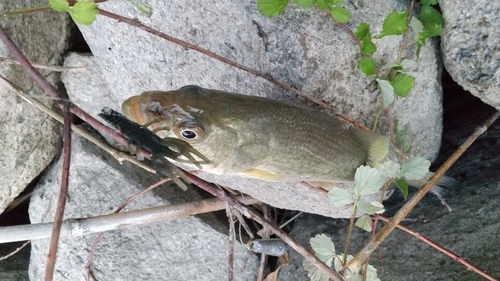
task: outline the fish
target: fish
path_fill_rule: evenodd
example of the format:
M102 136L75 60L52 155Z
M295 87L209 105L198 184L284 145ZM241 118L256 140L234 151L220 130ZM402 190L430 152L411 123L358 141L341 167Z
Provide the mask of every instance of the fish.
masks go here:
M306 182L323 187L340 182L353 181L356 170L360 165L372 165L381 161L387 156L389 148L389 140L380 134L355 127L326 113L289 104L268 98L232 93L189 85L173 91L148 91L125 100L122 105L122 113L133 121L148 128L162 138L177 138L186 142L210 161L200 162L204 172L220 175L237 175L271 181L288 182ZM182 161L182 155L175 160Z

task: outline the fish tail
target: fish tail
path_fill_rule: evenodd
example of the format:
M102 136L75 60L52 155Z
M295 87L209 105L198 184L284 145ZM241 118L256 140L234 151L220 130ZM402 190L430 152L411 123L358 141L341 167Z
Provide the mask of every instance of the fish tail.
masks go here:
M353 132L358 138L366 150L368 155L368 160L369 164L373 164L380 161L386 157L389 151L389 140L385 137L375 132L363 130L358 128L350 128Z

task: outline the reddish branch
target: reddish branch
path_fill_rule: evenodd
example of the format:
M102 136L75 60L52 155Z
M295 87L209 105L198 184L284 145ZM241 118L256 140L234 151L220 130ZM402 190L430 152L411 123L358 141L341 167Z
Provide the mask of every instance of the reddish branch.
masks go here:
M471 271L475 272L489 280L494 281L499 281L496 278L488 274L484 271L475 266L466 260L462 257L443 247L428 238L420 233L416 232L411 229L399 224L397 227L398 228L412 235L427 244L433 247L443 253L451 257L457 261L464 265ZM376 218L381 220L385 222L389 222L389 218L376 214Z
M63 111L64 118L63 137L63 156L62 175L60 192L53 226L53 230L51 238L45 274L45 280L49 281L53 279L53 274L55 266L57 250L65 206L68 195L69 177L71 154L71 114L69 108L69 104L65 101Z

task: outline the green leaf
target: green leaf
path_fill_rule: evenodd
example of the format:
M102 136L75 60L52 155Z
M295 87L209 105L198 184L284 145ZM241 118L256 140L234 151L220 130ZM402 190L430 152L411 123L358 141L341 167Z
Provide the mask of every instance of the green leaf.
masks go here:
M408 183L403 179L397 179L395 182L398 187L402 192L405 199L407 198L408 194Z
M368 232L370 232L372 229L372 225L373 223L369 215L363 215L357 219L355 223L355 225Z
M370 26L369 24L365 22L361 22L358 26L357 30L355 34L356 38L362 41L366 39L367 35L368 36L371 38L370 30Z
M351 18L351 14L345 8L339 7L332 7L330 10L331 15L334 20L341 23L346 23Z
M418 65L416 61L408 59L403 59L400 64L405 70L411 68L416 68Z
M304 8L309 8L313 7L316 1L317 0L294 0L294 1L299 7Z
M274 17L279 15L283 13L284 9L288 6L289 0L258 0L257 2L259 9L260 12L264 15L270 17Z
M401 168L399 163L389 160L390 161L385 161L384 163L379 165L377 168L378 168L380 172L385 173L388 178L393 178L402 176L401 175Z
M304 271L305 269L308 273L308 277L313 281L328 281L330 280L329 276L317 267L310 261L306 259L304 259L303 263Z
M406 74L398 73L391 82L392 87L393 85L394 93L397 95L402 97L406 97L414 86L415 82L415 78Z
M395 67L398 65L394 62L388 62L379 69L382 71L388 69L390 69Z
M70 14L75 22L80 24L89 25L95 20L98 13L97 7L93 0L82 0L78 2L69 10Z
M378 84L380 92L381 92L382 96L382 104L383 108L387 108L394 100L394 90L393 86L389 83L389 81L377 78L376 80Z
M375 44L371 41L371 37L370 39L365 39L363 42L361 50L364 55L371 55L376 52L377 49Z
M419 2L423 5L429 6L430 5L437 5L438 3L438 1L436 0L422 0Z
M56 11L62 12L69 11L70 8L68 0L49 0L49 3L52 9L53 9Z
M424 28L423 24L415 17L411 17L410 23L410 27L413 33L413 39L415 42L419 42L420 40L419 35L420 37L420 33L423 32Z
M403 174L406 179L411 180L417 180L421 179L429 172L429 168L431 163L426 159L416 156L418 157L413 157L410 161L403 164L401 169Z
M334 258L336 254L335 252L335 248L334 244L330 238L324 234L319 234L309 240L312 248L314 251L316 256L327 265L331 267L333 259Z
M375 38L381 38L385 36L392 35L401 35L407 30L408 26L407 20L408 12L404 12L396 11L391 13L390 13L384 21L382 32Z
M355 199L352 194L348 192L345 190L338 188L333 188L328 192L328 196L333 206L338 207L354 203Z
M357 168L354 179L355 183L355 196L357 197L362 195L366 195L373 194L379 191L384 184L385 183L385 179L382 174L379 173L377 169L366 166L361 166Z
M376 73L376 65L375 61L371 58L369 58L365 57L359 61L359 66L364 73L369 76L370 76Z
M376 213L383 213L385 210L383 205L379 202L369 202L359 201L355 203L356 206L361 213L369 215L372 215Z
M430 6L423 6L419 16L418 19L423 25L424 26L424 30L429 30L433 28L435 24L436 25L442 26L444 22L443 18L440 12L438 11L434 8Z
M152 13L152 8L150 5L145 2L141 0L135 0L135 4L138 11L147 16L150 17Z

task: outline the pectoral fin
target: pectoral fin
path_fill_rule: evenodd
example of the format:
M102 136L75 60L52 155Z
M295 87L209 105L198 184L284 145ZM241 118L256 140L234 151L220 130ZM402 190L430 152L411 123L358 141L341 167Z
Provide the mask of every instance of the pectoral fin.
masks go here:
M220 167L222 174L233 174L244 173L249 170L256 168L259 164L263 162L267 156L268 152L268 147L266 144L256 143L247 143L236 148L232 154L228 158Z

